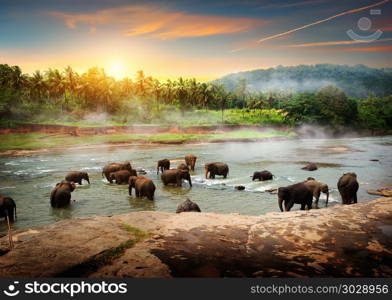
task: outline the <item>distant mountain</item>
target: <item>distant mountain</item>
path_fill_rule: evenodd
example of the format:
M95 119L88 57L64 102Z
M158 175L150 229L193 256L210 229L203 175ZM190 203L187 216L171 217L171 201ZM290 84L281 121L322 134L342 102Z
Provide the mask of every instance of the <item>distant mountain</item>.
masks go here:
M360 97L364 97L371 93L381 96L392 94L392 68L386 68L380 69L370 68L364 65L349 66L345 65L323 64L315 65L302 65L285 67L281 66L274 68L253 70L230 74L218 79L214 80L213 83L222 84L229 90L234 91L238 85L238 81L242 78L246 79L248 89L251 91L312 91L317 90L327 85L332 84L342 89L347 95Z

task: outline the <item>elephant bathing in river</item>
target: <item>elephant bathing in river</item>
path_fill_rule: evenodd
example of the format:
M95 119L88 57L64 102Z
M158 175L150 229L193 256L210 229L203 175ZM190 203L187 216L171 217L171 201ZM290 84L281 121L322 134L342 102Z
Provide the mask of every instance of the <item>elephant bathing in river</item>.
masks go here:
M13 199L9 197L4 196L0 196L0 218L5 218L8 216L10 222L13 222L16 218L16 205Z
M110 173L111 173L122 170L127 170L130 172L132 171L132 167L130 163L128 162L124 162L126 163L111 163L107 165L103 168L102 175L103 176L104 174L106 178L109 182L110 181L109 178Z
M168 159L162 159L157 162L157 174L159 174L159 169L162 173L166 170L169 170L170 168L170 160Z
M182 163L179 165L178 165L177 169L179 169L184 170L189 172L191 170L189 168L186 164Z
M205 178L208 178L208 172L209 174L209 178L214 179L216 175L221 175L226 179L229 172L229 168L227 164L219 162L215 162L211 163L205 164Z
M121 170L114 172L110 173L109 177L109 181L111 184L114 180L116 184L128 184L130 176L137 176L137 174L136 170L132 169L131 171L125 170Z
M152 180L149 179L142 176L131 176L129 179L129 195L132 195L132 188L135 188L136 197L146 197L150 200L154 200L154 195L156 187L155 186Z
M260 172L258 171L254 172L252 179L252 181L256 180L257 178L259 181L272 180L274 175L270 172L266 170Z
M342 203L345 204L357 203L357 192L359 188L359 186L356 173L344 173L340 178L337 184L338 189L340 194L342 198Z
M314 178L310 177L304 183L312 193L312 194L315 199L316 206L318 206L318 204L321 192L325 194L326 194L326 206L328 205L329 193L329 189L327 184L320 182L316 181Z
M90 185L89 176L87 172L79 171L74 171L69 173L65 176L65 180L68 181L72 182L77 183L80 185L82 185L82 181L83 179L86 180Z
M282 202L284 202L284 211L290 211L294 204L301 204L301 210L304 210L306 206L310 209L312 208L312 202L313 196L311 192L305 184L303 182L284 187L280 187L278 190L278 202L280 210L283 212Z
M179 187L183 186L182 185L182 179L186 180L188 181L190 186L192 187L192 183L190 174L189 172L185 170L175 169L171 169L169 170L165 170L161 176L161 179L164 185L172 184L176 185Z
M76 185L72 182L66 181L64 180L59 183L58 182L53 190L52 190L50 198L50 202L52 207L57 208L63 207L68 205L70 204L71 196L71 192L75 191Z
M187 166L191 168L192 172L193 171L195 170L195 166L197 158L196 156L192 155L186 155L185 158L185 162Z

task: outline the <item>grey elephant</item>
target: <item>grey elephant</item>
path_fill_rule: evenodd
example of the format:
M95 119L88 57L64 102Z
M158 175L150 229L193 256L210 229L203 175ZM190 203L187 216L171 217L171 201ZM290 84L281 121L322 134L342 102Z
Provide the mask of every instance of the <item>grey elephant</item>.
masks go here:
M170 168L170 160L168 159L162 159L157 162L157 173L158 175L160 170L162 173L166 170L169 170Z
M219 162L212 162L214 163L209 163L205 164L205 178L208 178L208 174L209 174L209 178L214 179L216 175L219 175L224 177L226 179L229 172L229 168L227 164Z
M51 206L55 208L59 208L64 207L70 204L71 198L71 192L73 192L74 191L76 187L75 183L64 180L58 183L57 183L55 187L52 191L50 196L50 200Z
M327 184L317 181L313 178L312 177L308 177L308 178L304 183L312 193L312 194L315 199L316 206L318 206L318 204L321 192L325 194L326 194L326 206L328 205L329 195L329 189Z
M112 163L108 164L103 168L102 173L102 178L105 174L106 179L110 182L109 177L110 173L111 173L122 170L127 170L130 172L132 171L132 167L129 161L124 163Z
M196 203L191 201L191 200L187 198L187 200L180 204L177 208L176 213L189 212L201 212L200 208L199 207Z
M125 170L121 170L114 172L110 173L109 178L109 182L112 183L113 181L117 184L128 184L130 176L137 176L137 174L136 170L132 169L131 171Z
M256 180L257 178L259 181L272 180L274 175L269 171L265 170L263 171L257 171L253 173L252 181Z
M359 186L356 173L344 173L340 178L337 184L338 189L342 199L342 203L344 204L348 204L357 203L357 192L359 188Z
M4 196L0 196L0 218L7 218L7 215L10 222L14 222L14 219L15 221L17 216L16 211L16 205L14 200L10 197Z
M195 170L195 166L197 158L197 157L191 154L190 155L186 155L185 158L185 162L188 167L193 171Z
M192 187L192 183L190 174L189 172L185 170L175 169L169 169L171 170L166 170L162 173L161 178L162 181L165 186L169 184L173 184L179 187L183 186L182 185L182 179L183 179L188 181L190 186Z
M314 171L318 169L317 165L313 163L311 163L306 166L301 169L309 171Z
M129 179L129 195L132 195L132 188L134 188L135 189L136 197L146 197L150 200L154 200L154 195L156 188L152 180L142 176L131 176Z
M77 183L80 185L82 185L82 181L83 179L85 180L90 184L89 176L87 172L81 171L74 171L69 173L65 176L65 180L68 181L72 182Z
M179 165L178 165L177 169L185 170L189 172L190 170L188 166L186 164L182 163Z
M301 204L301 210L304 210L306 206L308 209L312 209L312 202L313 196L311 192L305 184L303 182L284 187L280 187L278 190L278 201L279 207L282 212L285 211L290 211L294 204ZM284 202L284 211L283 209L282 204Z

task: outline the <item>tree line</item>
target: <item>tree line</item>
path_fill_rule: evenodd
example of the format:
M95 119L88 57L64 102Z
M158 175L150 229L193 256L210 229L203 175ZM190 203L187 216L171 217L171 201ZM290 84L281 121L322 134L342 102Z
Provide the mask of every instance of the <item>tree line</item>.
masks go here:
M340 89L332 85L325 86L316 91L252 91L246 78L238 78L235 88L227 89L219 82L199 82L195 79L183 79L160 81L139 71L134 79L128 77L118 80L106 74L104 69L96 67L90 68L87 72L80 74L68 66L64 70L50 69L44 72L36 71L31 74L23 73L20 67L0 63L0 117L4 119L25 120L23 121L36 120L38 116L49 119L62 118L69 116L75 119L83 118L85 114L93 112L104 112L112 116L122 116L125 122L141 122L148 123L158 120L164 121L165 114L169 111L177 110L180 114L191 111L221 110L221 122L225 123L224 111L229 109L241 111L243 116L247 113L277 111L281 113L285 124L316 123L326 125L337 125L356 126L373 129L392 129L392 96L377 96L370 94L365 98L349 97ZM254 123L258 122L256 117Z

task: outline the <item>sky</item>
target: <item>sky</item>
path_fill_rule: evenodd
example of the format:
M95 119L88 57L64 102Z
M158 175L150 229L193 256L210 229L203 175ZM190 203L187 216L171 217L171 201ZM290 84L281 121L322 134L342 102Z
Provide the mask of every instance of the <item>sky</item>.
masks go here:
M326 63L351 65L362 64L377 68L392 67L392 1L384 0L290 0L274 1L260 0L160 1L104 0L0 0L0 63L19 66L27 73L50 68L64 69L68 65L78 72L83 72L94 66L102 67L111 75L117 78L126 76L133 77L138 69L157 78L195 77L201 81L210 80L231 73L248 70L293 65Z

